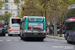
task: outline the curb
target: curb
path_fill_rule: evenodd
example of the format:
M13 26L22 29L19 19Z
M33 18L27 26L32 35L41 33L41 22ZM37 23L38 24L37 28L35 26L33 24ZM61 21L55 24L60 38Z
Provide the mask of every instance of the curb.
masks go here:
M63 37L54 36L46 35L47 38L59 39L60 40L65 40L65 38Z

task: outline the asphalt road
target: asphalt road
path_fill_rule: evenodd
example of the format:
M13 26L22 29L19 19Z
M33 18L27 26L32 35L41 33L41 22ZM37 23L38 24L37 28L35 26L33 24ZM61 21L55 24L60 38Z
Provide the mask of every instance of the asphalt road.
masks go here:
M44 41L43 42L39 41L24 41L19 38L21 37L12 37L6 36L4 37L0 37L0 50L75 50L75 45L73 44L66 44L68 43L64 40L61 40L48 38L44 39Z

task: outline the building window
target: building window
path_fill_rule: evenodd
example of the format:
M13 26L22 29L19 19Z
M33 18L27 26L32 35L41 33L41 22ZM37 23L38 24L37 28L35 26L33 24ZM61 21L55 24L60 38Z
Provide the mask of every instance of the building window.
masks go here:
M15 15L14 13L13 15Z
M18 16L20 14L19 10L18 12Z
M20 8L18 4L18 6L18 11Z
M8 11L5 11L5 13L8 13Z
M6 4L5 7L5 9L8 9L8 4Z
M20 0L22 1L24 0Z
M5 0L5 2L8 2L8 0Z

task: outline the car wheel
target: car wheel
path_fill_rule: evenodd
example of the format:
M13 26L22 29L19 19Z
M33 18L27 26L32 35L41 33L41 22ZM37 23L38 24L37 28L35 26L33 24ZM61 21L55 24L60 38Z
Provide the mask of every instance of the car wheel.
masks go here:
M71 44L73 42L69 41L69 36L67 36L67 43Z
M5 36L5 34L2 35Z
M13 36L10 34L8 34L8 36Z

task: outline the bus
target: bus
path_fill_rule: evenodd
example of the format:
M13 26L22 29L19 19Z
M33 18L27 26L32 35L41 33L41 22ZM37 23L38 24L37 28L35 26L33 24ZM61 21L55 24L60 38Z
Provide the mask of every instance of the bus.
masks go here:
M66 41L67 39L67 43L70 43L75 42L75 4L74 4L70 6L69 6L67 10L67 17L65 21L65 36L64 34Z
M20 37L22 40L29 40L30 38L33 39L37 39L41 41L43 41L43 40L46 36L46 22L45 17L40 17L42 16L38 17L40 16L24 16L21 20L21 28L20 26L21 30Z
M66 22L66 29L65 38L67 41L67 43L70 43L75 42L75 17L74 19L70 18L71 19L67 19Z
M20 23L21 19L18 17L11 17L9 20L9 24L8 27L9 25L8 34L9 36L16 35L20 35Z

